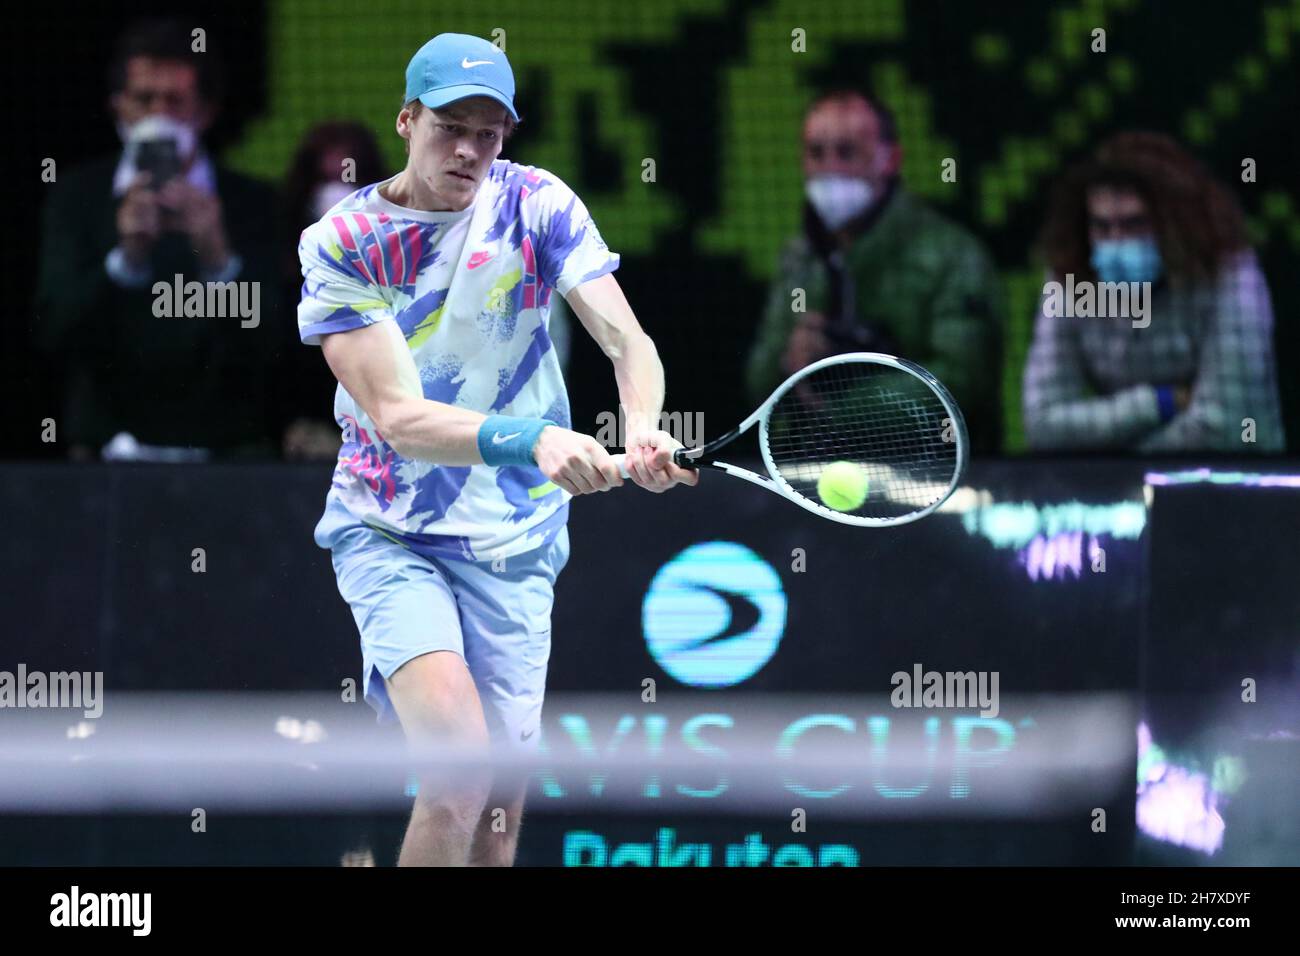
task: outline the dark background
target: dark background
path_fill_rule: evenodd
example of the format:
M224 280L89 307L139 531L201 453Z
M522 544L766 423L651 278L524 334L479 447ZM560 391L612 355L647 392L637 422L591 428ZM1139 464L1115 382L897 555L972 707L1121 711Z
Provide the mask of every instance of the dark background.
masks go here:
M667 35L642 36L641 19L597 1L515 7L387 0L363 14L344 4L287 0L275 6L244 2L113 5L55 2L13 8L4 59L13 224L3 239L3 266L13 323L0 363L11 427L0 457L23 458L55 456L60 449L40 442L41 419L58 414L61 368L29 348L39 209L50 186L39 181L41 159L54 156L62 169L119 147L105 103L104 73L115 35L128 14L182 13L208 29L209 49L229 62L226 109L208 144L242 170L280 181L298 133L314 118L356 118L373 128L394 164L401 157L391 128L404 61L427 36L446 29L487 35L494 24L514 31L522 127L503 155L544 166L557 155L547 131L571 128L573 162L555 170L592 206L638 179L641 158L617 151L631 121L647 122L659 172L654 201L675 209L665 226L617 216L600 217L601 230L615 251L648 240L648 251L625 253L618 278L665 361L669 410L705 410L711 423L732 422L748 412L739 379L775 260L758 265L706 249L701 234L720 211L735 110L793 147L799 132L790 110L730 92L730 72L748 64L757 31L773 21L797 26L812 9L841 25L829 41L814 28L792 97L840 83L872 87L897 111L905 149L904 180L987 242L1006 280L1004 410L1007 451L1020 451L1019 384L1041 274L1031 249L1044 214L1045 187L1061 166L1117 128L1145 127L1177 136L1233 188L1247 212L1273 296L1280 381L1292 450L1300 446L1300 404L1297 260L1300 249L1300 142L1293 117L1300 114L1300 30L1294 8L1279 3L1166 0L1092 5L1025 1L995 5L922 0L805 4L733 0L674 15ZM579 328L568 373L576 428L617 405L610 365ZM743 200L749 226L775 241L794 229L799 196L785 165L763 172ZM558 94L556 78L596 68L568 61L553 37L590 32L592 63L617 71L633 115L615 114L592 93ZM366 69L333 65L335 48L312 39L317 25L361 53ZM960 160L959 183L936 186L938 159L952 153ZM1087 53L1090 29L1100 22L1108 32L1108 53ZM1240 182L1241 160L1249 155L1258 163L1258 182ZM290 51L321 51L303 66ZM256 126L256 141L229 155Z

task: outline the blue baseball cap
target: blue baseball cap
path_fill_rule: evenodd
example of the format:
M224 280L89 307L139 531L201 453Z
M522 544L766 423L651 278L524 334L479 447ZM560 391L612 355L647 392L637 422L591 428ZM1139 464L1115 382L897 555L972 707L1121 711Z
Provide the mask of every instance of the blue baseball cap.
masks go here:
M427 107L437 109L459 99L474 96L488 96L505 106L514 121L519 119L513 104L515 85L513 73L504 52L487 40L465 34L445 33L432 38L418 50L406 68L406 90L404 103L418 98Z

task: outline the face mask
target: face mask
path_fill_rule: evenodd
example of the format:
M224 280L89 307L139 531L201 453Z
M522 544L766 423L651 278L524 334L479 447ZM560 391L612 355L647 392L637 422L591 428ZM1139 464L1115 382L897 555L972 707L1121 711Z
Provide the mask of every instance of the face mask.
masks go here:
M874 198L874 191L870 183L860 178L837 175L821 175L808 180L805 187L806 197L828 229L836 230L868 209Z
M1091 264L1102 282L1153 282L1160 278L1163 270L1163 263L1158 245L1153 238L1128 238L1130 239L1100 240L1093 244Z
M352 184L331 181L321 184L315 189L311 201L311 211L314 219L320 219L336 204L354 191Z

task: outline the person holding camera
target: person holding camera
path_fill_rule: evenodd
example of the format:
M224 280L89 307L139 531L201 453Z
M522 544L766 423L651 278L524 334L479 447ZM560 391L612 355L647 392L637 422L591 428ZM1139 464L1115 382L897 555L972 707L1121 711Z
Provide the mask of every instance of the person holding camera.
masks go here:
M216 165L200 141L220 112L220 63L212 52L195 52L189 27L164 19L135 24L121 36L109 70L109 102L124 149L59 175L44 208L34 337L63 373L63 401L57 437L73 459L185 461L271 452L265 382L277 351L273 328L278 299L271 220L278 206L273 188ZM155 283L172 287L179 275L181 284L251 284L240 291L242 302L256 302L258 316L227 315L221 297L205 294L199 316L160 308Z

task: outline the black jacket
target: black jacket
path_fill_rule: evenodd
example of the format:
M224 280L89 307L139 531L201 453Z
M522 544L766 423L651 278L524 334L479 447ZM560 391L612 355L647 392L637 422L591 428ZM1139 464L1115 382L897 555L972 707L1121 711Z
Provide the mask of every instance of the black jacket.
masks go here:
M269 375L285 349L280 287L276 273L277 203L272 187L217 166L215 176L229 247L244 263L236 282L259 282L259 324L242 328L240 318L157 317L154 313L154 282L202 280L196 255L183 234L164 234L153 249L151 280L140 289L123 289L109 278L103 262L118 240L115 223L118 200L111 194L117 155L74 168L53 183L42 215L42 242L33 332L36 346L51 354L53 367L63 373L63 408L57 424L60 445L82 444L97 452L117 431L129 431L142 443L210 448L220 454L268 453L274 444L266 398Z

